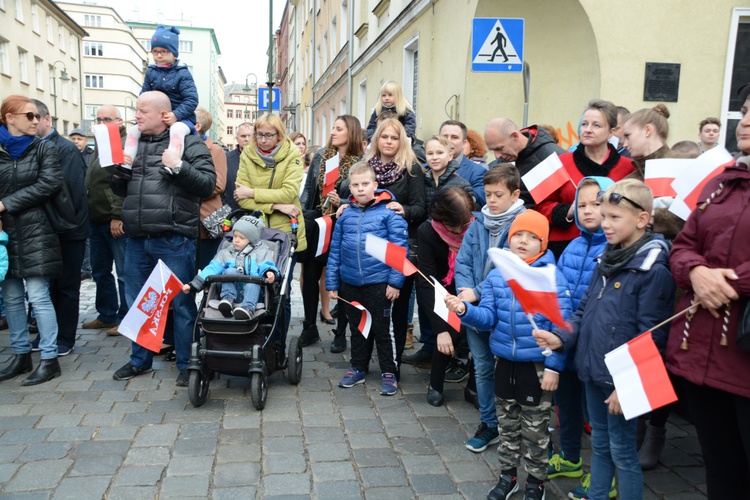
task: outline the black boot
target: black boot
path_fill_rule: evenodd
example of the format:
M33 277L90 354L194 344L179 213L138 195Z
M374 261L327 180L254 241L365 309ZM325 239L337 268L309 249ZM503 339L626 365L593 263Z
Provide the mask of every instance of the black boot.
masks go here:
M429 386L427 394L427 402L432 406L438 407L442 405L444 401L442 393L436 390Z
M642 470L651 470L656 468L665 443L666 427L656 427L648 423L646 429L644 440L638 454L640 463Z
M346 334L346 330L340 331L336 330L332 330L332 333L334 333L334 339L330 347L330 353L340 353L346 350L347 345Z
M276 370L283 370L287 368L288 364L288 359L285 352L285 347L282 343L282 345L275 345L275 354Z
M303 330L299 338L299 346L306 347L320 341L320 337L316 326L313 325L308 327L303 326Z
M23 354L16 354L8 366L0 372L0 381L11 379L20 374L26 373L32 370L33 366L30 352Z
M53 358L51 359L42 359L37 367L22 383L23 386L30 386L40 384L48 381L61 375L61 368L57 358Z

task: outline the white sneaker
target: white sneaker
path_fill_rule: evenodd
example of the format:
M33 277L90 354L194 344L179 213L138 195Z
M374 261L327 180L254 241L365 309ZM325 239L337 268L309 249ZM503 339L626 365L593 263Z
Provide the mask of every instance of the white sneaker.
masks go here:
M232 311L234 318L234 319L241 320L248 320L252 318L252 313L241 307L237 307Z
M220 301L218 305L218 309L224 317L232 317L233 309L233 303L230 301L225 299Z

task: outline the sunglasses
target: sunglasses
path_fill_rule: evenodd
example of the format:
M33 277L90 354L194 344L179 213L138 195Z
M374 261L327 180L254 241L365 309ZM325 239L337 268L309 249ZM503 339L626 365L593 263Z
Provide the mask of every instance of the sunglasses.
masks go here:
M41 120L41 116L39 113L27 112L25 113L12 113L15 115L25 115L29 121L33 121L34 118L38 119L36 120Z
M646 211L641 205L621 194L612 192L609 197L608 202L613 205L618 205L624 200L642 211ZM600 191L598 194L598 201L602 203L605 191Z

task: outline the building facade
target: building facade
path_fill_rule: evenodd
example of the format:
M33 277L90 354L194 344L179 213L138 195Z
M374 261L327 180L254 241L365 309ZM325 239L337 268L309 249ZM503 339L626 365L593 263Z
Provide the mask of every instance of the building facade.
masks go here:
M252 82L240 83L233 82L224 86L225 101L224 102L224 120L225 128L222 132L223 139L222 144L229 150L235 149L237 145L236 136L237 127L241 124L247 122L254 122L257 116L257 93L258 87L257 82Z
M55 128L63 135L82 124L81 86L82 82L81 41L88 34L83 28L54 2L45 0L5 0L0 3L0 96L19 94L45 102L50 110Z

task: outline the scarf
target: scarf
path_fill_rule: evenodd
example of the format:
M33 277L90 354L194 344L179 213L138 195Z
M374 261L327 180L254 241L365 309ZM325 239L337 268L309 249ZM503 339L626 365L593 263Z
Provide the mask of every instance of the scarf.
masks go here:
M343 180L347 179L349 174L349 170L352 165L360 160L360 156L351 155L347 155L339 159L339 174L337 179L335 182L335 189L338 190ZM320 204L321 210L325 212L325 210L322 206L324 201L322 195L325 178L325 162L335 156L338 152L336 148L324 149L320 164L320 170L318 180L318 188L321 195Z
M395 162L391 161L384 165L378 156L373 156L368 162L373 169L376 175L376 180L379 188L384 188L393 184L394 184L403 178L403 171L406 169L399 169L398 165Z
M640 249L647 243L653 239L654 235L651 231L647 231L642 237L630 246L623 248L618 245L607 244L599 260L599 267L603 275L608 278L612 276L624 268L633 258Z
M525 210L523 201L519 198L505 212L498 214L491 214L487 205L482 207L481 212L484 217L484 227L489 231L489 244L488 248L496 248L503 230L507 229L516 216Z
M265 166L264 168L274 168L276 165L276 161L274 157L281 147L283 143L279 143L278 145L269 152L262 151L259 147L256 146L256 151L260 159L264 162Z
M617 164L620 159L620 155L612 145L608 143L608 155L602 164L599 164L590 159L585 152L585 147L578 147L573 153L573 157L575 164L578 169L585 177L590 176L607 176L611 169Z
M442 281L445 286L449 286L452 281L453 281L455 272L455 261L464 236L470 225L476 218L472 215L469 223L464 226L460 235L452 232L447 229L443 223L431 219L431 225L432 227L440 237L449 247L448 262L448 272Z
M15 136L10 133L5 125L0 125L0 143L7 151L13 160L17 160L29 146L37 136L31 135L27 135Z

